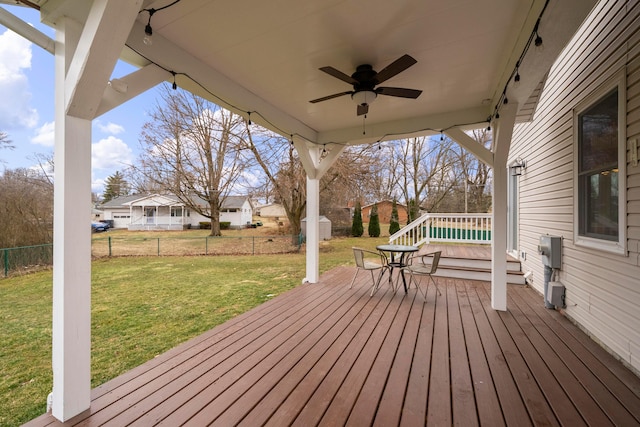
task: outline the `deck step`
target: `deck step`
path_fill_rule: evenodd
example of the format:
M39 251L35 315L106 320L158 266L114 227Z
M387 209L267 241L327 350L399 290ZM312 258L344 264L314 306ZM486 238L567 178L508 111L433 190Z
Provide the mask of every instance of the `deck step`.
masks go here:
M435 276L469 280L474 280L491 281L491 259L483 258L448 256L444 252L440 259L439 266ZM521 267L520 261L510 257L507 261L507 283L512 284L522 285L526 284L524 276Z

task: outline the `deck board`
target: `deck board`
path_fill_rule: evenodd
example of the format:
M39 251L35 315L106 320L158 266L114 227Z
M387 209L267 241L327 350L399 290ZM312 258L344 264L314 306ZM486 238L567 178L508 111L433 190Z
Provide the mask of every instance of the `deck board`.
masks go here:
M360 273L352 289L347 288L355 271L354 267L338 267L322 275L318 284L303 285L217 327L92 390L92 409L63 424L67 426L130 425L212 425L281 426L344 425L407 426L430 425L640 425L640 380L557 311L544 309L541 295L526 286L508 286L508 312L492 311L490 304L490 283L437 277L441 294L425 282L426 299L414 290L393 292L386 283L371 297L370 276ZM29 426L61 426L49 413L32 421ZM467 255L478 250L464 250Z

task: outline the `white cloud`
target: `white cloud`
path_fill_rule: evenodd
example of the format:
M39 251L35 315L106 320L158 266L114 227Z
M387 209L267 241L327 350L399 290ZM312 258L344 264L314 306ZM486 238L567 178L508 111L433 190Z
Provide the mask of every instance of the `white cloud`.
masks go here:
M32 143L40 145L47 147L53 147L55 143L55 137L54 122L47 122L36 130L36 134L31 140Z
M104 169L121 170L127 165L132 163L133 156L133 152L129 146L120 139L113 136L110 136L92 144L92 167L95 169Z
M93 179L92 182L91 186L92 188L92 192L99 194L103 194L106 180L102 178L96 178L98 179Z
M38 121L38 112L30 105L32 99L28 79L24 71L31 68L32 53L31 48L32 44L22 37L7 29L4 33L0 34L0 100L0 128L9 129L34 127Z
M101 123L100 121L96 120L95 124L100 131L104 133L112 135L116 135L121 133L125 131L124 127L120 125L110 122L106 124L107 125Z

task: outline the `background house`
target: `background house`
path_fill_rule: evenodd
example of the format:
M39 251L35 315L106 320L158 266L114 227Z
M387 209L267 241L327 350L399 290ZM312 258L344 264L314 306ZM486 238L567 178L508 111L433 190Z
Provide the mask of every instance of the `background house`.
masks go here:
M522 260L524 270L533 272L533 287L544 292L544 267L537 251L540 235L547 234L562 237L562 257L556 280L566 287L564 312L603 345L638 372L640 367L640 167L637 160L640 132L640 5L636 2L600 1L551 69L541 94L539 105L532 122L516 126L509 158L511 166L510 186L509 249Z
M268 204L260 205L255 208L256 215L263 217L270 218L287 218L286 212L284 208L281 204L277 203L270 203Z
M380 224L386 224L390 223L392 210L393 201L388 200L385 200L364 206L361 209L362 218L364 222L368 222L371 214L371 210L374 204L377 204L379 220ZM406 206L396 202L398 213L398 220L399 224L407 224L408 215Z
M186 228L198 228L200 222L209 222L208 218L188 208L174 195L165 195L154 194L150 195L135 195L118 197L102 205L105 220L114 220L114 228L127 228L131 230L144 230L157 229L180 230ZM231 227L239 228L244 226L252 221L253 209L248 196L227 196L221 205L220 222L230 222ZM206 209L208 205L204 200L198 198L197 203Z

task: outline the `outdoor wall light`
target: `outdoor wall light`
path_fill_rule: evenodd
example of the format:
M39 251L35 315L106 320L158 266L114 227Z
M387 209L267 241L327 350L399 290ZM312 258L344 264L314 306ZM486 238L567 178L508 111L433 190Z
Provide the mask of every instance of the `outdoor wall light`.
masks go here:
M526 163L522 158L518 157L515 162L510 168L512 177L513 176L520 176L526 168Z

